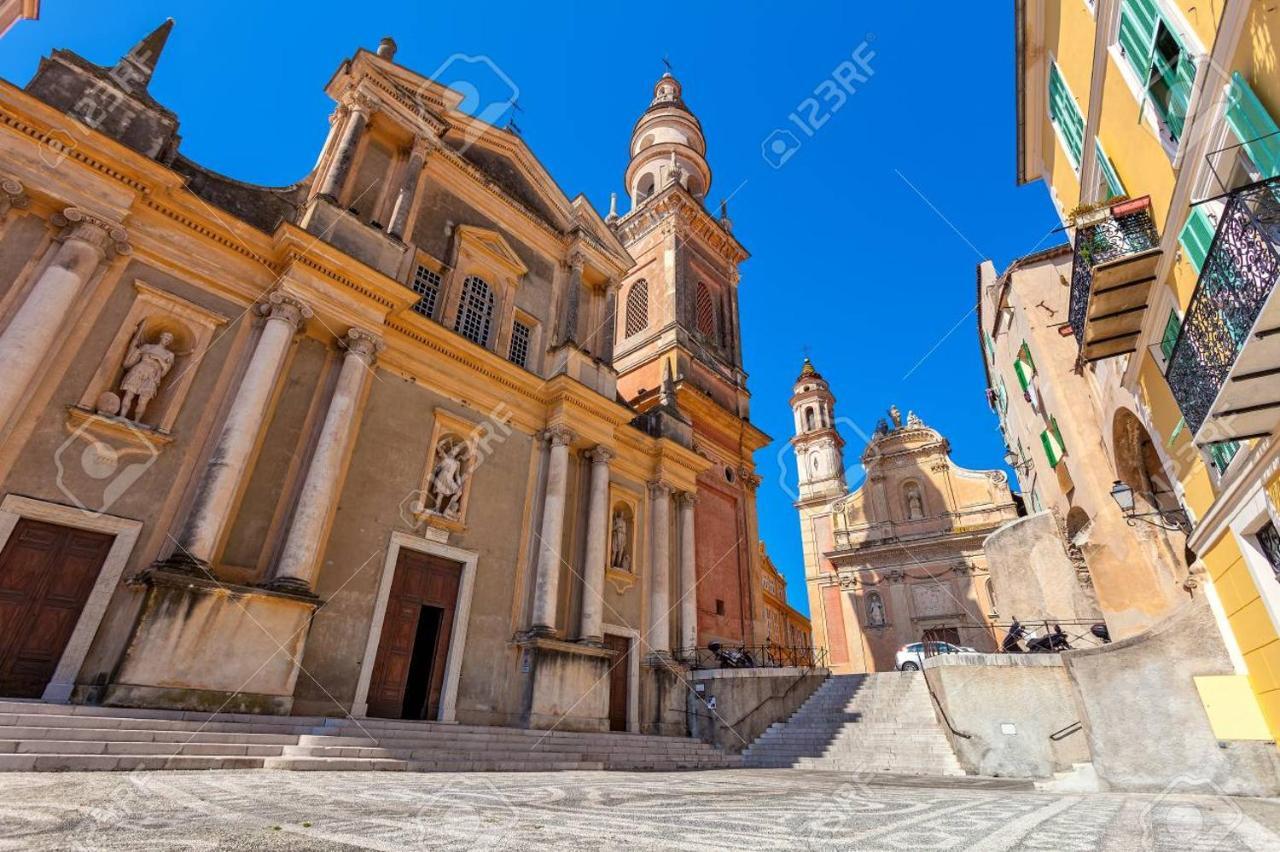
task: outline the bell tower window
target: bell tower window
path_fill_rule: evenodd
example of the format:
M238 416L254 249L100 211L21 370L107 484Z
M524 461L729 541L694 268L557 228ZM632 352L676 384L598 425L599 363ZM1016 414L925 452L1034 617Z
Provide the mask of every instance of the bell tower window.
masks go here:
M640 333L648 326L648 286L646 280L642 279L633 283L628 293L626 302L624 336L628 338Z
M698 282L696 292L696 320L697 330L703 335L714 340L716 327L715 305L710 291L704 282Z

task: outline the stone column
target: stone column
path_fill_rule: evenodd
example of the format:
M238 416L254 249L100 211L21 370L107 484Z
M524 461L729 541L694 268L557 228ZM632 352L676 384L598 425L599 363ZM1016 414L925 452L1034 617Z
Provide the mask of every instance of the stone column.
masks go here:
M428 155L439 143L438 139L419 137L415 142L411 151L402 182L397 194L387 231L389 235L397 239L402 238L411 212L419 179Z
M539 543L536 579L531 628L534 635L553 635L556 629L558 597L558 585L562 562L561 551L566 498L569 447L574 437L572 432L561 426L546 429L542 436L549 446L549 458Z
M570 342L579 343L579 334L578 330L584 263L584 259L580 253L574 251L569 260L569 267L570 271L561 322L559 345Z
M650 570L650 606L648 634L646 640L654 656L670 656L669 605L670 543L670 510L671 486L660 480L649 483L652 530Z
M336 203L354 160L355 154L362 134L367 124L375 102L363 93L356 93L345 106L348 114L333 155L323 181L317 191L318 195Z
M357 404L366 382L372 374L374 360L384 344L373 333L353 327L345 337L346 354L297 503L284 548L271 580L265 585L269 588L305 594L313 594L324 530L339 494L339 476L352 438Z
M583 592L580 631L582 641L592 644L601 644L603 639L603 612L604 604L603 589L608 551L610 462L614 452L603 446L598 446L586 454L591 466L585 563L583 573Z
M4 373L0 385L0 424L12 416L24 403L31 382L57 342L62 339L65 325L84 285L112 252L129 253L128 234L117 224L96 218L77 208L70 208L52 218L51 223L62 228L57 249L0 336L0 364Z
M595 354L607 364L612 364L615 344L617 300L619 286L616 281L610 281L606 288L604 304L604 314L601 319L599 351Z
M194 503L180 536L178 551L164 564L171 569L199 570L208 566L228 521L236 495L247 472L247 464L263 424L277 379L294 335L311 312L309 307L288 292L274 291L258 309L266 320L236 393L197 491Z
M680 634L681 650L697 648L696 551L694 533L694 520L696 496L693 492L684 492L679 498L680 546L680 580L681 586L680 613Z

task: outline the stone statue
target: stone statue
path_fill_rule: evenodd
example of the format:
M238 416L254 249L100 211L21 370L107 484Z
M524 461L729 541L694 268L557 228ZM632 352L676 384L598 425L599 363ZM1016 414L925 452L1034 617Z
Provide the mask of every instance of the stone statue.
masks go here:
M122 400L118 416L125 418L130 418L130 407L134 407L132 421L141 422L148 404L158 393L161 382L173 366L175 354L171 348L175 336L167 331L161 332L156 343L142 343L142 323L141 321L131 341L123 362L125 373L121 383Z
M911 428L916 428L923 427L923 422L919 416L914 413L916 412L908 410L907 419L907 426Z
M458 442L446 448L443 441L440 446L439 456L432 474L429 490L431 511L449 518L456 518L459 512L465 479L464 465L462 456L466 449L466 443Z
M629 525L625 514L620 510L615 512L612 521L612 540L610 565L615 568L626 571L630 571L630 558L628 550Z
M888 413L893 424L894 429L900 429L902 426L902 419L900 411L896 405L889 406Z
M879 595L874 593L869 596L868 603L868 625L874 627L883 627L886 623L884 606Z
M907 491L907 500L908 516L910 520L923 519L924 515L922 500L917 488L913 487L909 487Z
M874 436L881 437L889 433L889 428L887 423L884 418L880 418L877 422L874 431Z

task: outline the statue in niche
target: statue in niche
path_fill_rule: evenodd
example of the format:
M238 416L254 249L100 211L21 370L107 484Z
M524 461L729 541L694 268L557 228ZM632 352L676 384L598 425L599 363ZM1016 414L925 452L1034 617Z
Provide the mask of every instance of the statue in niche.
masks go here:
M924 514L922 500L918 487L913 483L909 483L906 487L906 500L908 516L909 520L924 519Z
M913 411L909 411L907 417L907 426L910 428L919 428L924 426L923 422L919 416Z
M878 593L871 593L868 597L867 611L868 613L868 625L872 627L883 627L886 623L885 611L883 603Z
M612 523L612 540L610 564L613 568L625 571L630 571L630 555L628 551L629 531L628 519L622 510L616 510L613 516Z
M120 388L123 394L118 416L141 423L148 405L158 392L162 381L171 369L175 359L175 353L171 348L174 342L174 335L167 331L162 331L155 343L142 343L143 327L141 321L130 343L122 365L125 371ZM134 410L130 419L130 407Z
M466 474L463 456L467 448L464 442L447 439L438 444L436 465L433 469L429 486L430 510L447 518L457 518L460 512L462 496L465 484Z

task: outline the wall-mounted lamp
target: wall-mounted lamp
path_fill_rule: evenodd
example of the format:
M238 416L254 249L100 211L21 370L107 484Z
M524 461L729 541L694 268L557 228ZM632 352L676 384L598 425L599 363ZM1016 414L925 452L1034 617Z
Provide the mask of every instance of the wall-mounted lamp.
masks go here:
M1117 479L1113 484L1110 493L1120 509L1123 516L1129 526L1136 526L1136 521L1141 520L1166 530L1177 531L1189 534L1191 525L1187 515L1183 509L1157 509L1151 512L1140 513L1136 511L1135 491L1126 483ZM1152 505L1159 505L1152 494Z
M1029 457L1023 459L1011 449L1004 454L1004 460L1007 465L1023 475L1028 475L1033 467L1033 459Z

